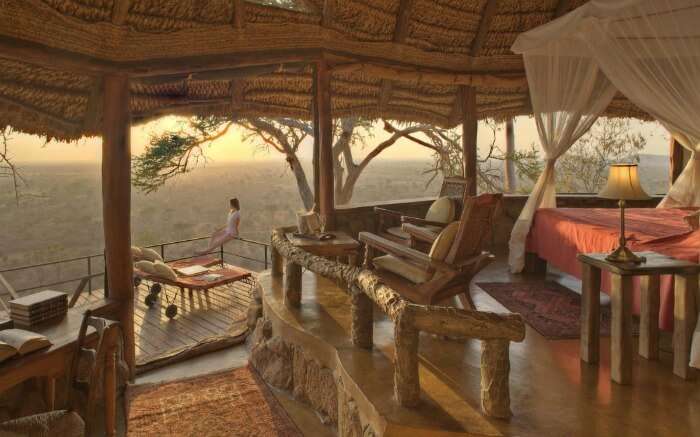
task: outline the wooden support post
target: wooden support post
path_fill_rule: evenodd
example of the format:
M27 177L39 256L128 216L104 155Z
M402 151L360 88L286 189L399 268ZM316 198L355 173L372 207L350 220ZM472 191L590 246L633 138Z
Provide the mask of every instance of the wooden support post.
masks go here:
M617 274L611 273L611 288L612 310L611 333L611 379L620 384L631 384L632 376L633 351L632 338L632 311L633 285L632 276L622 276Z
M319 164L320 154L319 111L317 109L317 80L314 80L312 84L312 93L313 97L312 102L313 126L314 137L312 161L314 190L314 211L318 213L320 210L320 168ZM315 79L317 76L317 65L313 64L313 75Z
M415 406L419 403L420 395L419 366L418 359L419 331L414 327L410 318L404 317L396 322L394 328L395 354L394 389L396 398L399 405L406 407L411 407Z
M283 267L284 259L277 249L271 243L271 275L274 277L281 277L283 274Z
M509 355L509 341L502 339L482 340L481 369L481 404L483 412L488 416L499 418L506 418L511 417L509 387L509 374L510 370Z
M334 215L334 189L333 156L332 150L333 144L330 79L331 72L325 60L321 60L316 65L314 81L315 85L314 106L314 119L318 121L318 130L319 156L318 160L319 186L318 198L320 215L326 230L333 230L335 226Z
M649 360L656 360L659 356L659 328L660 292L660 275L645 276L640 278L641 304L639 347L639 354Z
M297 308L301 305L302 283L302 270L300 265L291 260L287 260L285 267L285 276L283 289L284 293L284 304L290 307Z
M116 350L112 347L105 356L104 380L103 385L104 389L105 407L105 435L108 437L112 437L116 435L117 396L117 383L116 360Z
M464 86L462 94L463 100L462 139L464 176L467 181L467 188L469 195L474 196L477 192L477 138L478 122L476 110L476 90L474 87Z
M352 341L355 346L371 350L373 342L373 304L370 298L359 289L354 286L351 290L351 313L352 317L351 332Z
M694 329L696 325L697 315L695 299L698 289L698 275L678 275L674 276L675 289L674 300L674 330L673 337L674 373L678 376L684 379L691 379L692 372L689 366L691 341Z
M134 300L133 271L130 234L131 188L131 166L129 96L129 81L126 75L114 74L105 76L103 84L104 91L103 104L102 178L103 216L105 242L106 274L109 279L109 297L118 300L120 305L119 319L124 333L124 355L132 376L134 375L135 357L133 310Z
M681 145L676 139L671 136L670 141L670 185L672 185L680 175L683 170L684 166L684 149Z
M582 295L581 318L581 329L580 358L587 363L597 363L599 358L600 307L601 269L582 262Z

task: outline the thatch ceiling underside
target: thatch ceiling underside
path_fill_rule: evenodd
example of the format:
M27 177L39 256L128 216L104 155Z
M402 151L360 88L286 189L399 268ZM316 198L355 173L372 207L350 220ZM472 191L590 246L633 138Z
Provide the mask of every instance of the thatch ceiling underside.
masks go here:
M477 105L479 118L506 118L531 112L521 59L508 49L519 33L534 28L582 4L583 0L289 0L284 7L265 5L276 0L0 0L0 113L0 122L30 133L66 139L99 133L102 74L121 70L132 76L131 110L136 123L167 114L290 117L311 119L312 71L308 64L323 55L331 62L332 112L334 117L357 116L454 126L462 121L461 84L476 74ZM619 96L607 111L609 115L647 118L644 113ZM351 63L379 65L397 70L402 74L346 67ZM485 74L518 79L499 83L478 80ZM421 76L402 73L426 72Z

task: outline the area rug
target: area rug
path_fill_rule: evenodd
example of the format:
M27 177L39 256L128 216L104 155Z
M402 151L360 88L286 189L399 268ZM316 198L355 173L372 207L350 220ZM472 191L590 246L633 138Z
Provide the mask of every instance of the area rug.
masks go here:
M521 314L525 322L546 338L552 340L580 338L581 295L555 282L547 281L538 281L525 283L477 283L481 288L512 312ZM609 306L601 306L600 311L601 315L600 336L610 336L610 328L611 314Z
M159 384L137 386L129 389L128 398L128 437L163 436L200 436L215 437L219 436L292 437L303 436L269 389L250 366L218 373Z

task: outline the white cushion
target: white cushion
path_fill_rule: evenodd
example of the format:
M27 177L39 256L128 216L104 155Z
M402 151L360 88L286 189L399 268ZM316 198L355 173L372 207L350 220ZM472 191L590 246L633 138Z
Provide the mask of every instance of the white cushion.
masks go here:
M160 261L156 261L153 265L154 267L155 275L168 280L175 281L177 280L177 275L175 271L169 266Z
M154 263L151 262L146 260L142 260L135 263L134 264L134 268L135 268L147 274L155 275Z
M159 261L163 261L162 257L155 250L148 248L141 248L141 258L152 262Z
M143 257L142 250L138 247L136 246L132 246L131 248L132 258L137 261L141 260Z
M442 197L435 200L430 207L425 217L425 220L442 223L449 223L455 219L455 209L454 202L448 197Z
M448 254L452 246L461 222L457 221L449 224L442 230L433 243L430 250L429 255L431 259L439 261L444 261Z
M388 271L398 275L416 284L425 282L431 277L425 269L404 261L391 255L385 255L373 259L373 263L376 268Z

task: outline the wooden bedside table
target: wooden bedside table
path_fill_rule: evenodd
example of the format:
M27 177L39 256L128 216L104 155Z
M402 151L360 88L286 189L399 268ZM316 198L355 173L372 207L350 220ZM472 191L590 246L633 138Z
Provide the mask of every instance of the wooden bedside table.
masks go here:
M689 379L691 371L689 367L690 344L697 317L695 299L698 288L698 276L700 265L687 261L679 260L653 252L642 252L637 254L646 257L647 261L638 265L613 263L605 260L607 254L580 254L576 257L582 265L582 304L580 356L584 362L598 363L599 341L601 271L608 271L611 275L611 288L610 292L612 309L611 332L611 379L620 384L630 384L632 376L633 348L632 330L633 276L642 276L641 289L641 309L639 354L648 359L657 359L658 355L659 276L663 274L674 274L674 332L673 337L674 373L684 379Z

